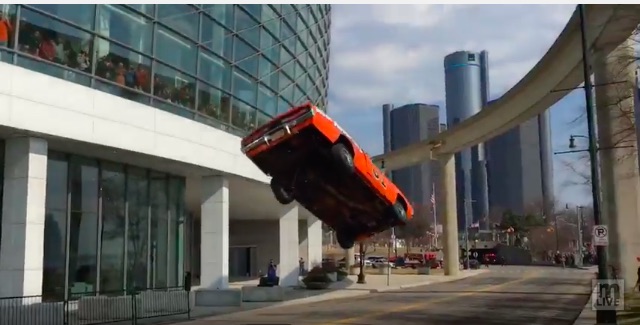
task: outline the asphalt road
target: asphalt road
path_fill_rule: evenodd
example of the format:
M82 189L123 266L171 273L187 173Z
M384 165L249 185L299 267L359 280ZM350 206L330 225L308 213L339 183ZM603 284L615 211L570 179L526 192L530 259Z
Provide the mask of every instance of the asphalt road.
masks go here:
M549 325L572 324L587 303L590 283L593 273L585 270L563 269L551 267L535 267L493 266L490 272L458 281L431 285L398 291L372 294L364 296L300 305L286 306L219 316L213 318L188 322L189 325L256 325L260 324L325 325L351 324L356 325L418 325L441 324L445 325L492 324L540 324Z

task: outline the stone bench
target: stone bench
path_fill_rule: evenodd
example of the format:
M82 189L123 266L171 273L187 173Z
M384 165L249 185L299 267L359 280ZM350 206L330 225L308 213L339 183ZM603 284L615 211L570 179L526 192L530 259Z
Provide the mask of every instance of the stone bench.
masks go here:
M241 306L242 302L242 294L241 290L237 289L225 289L219 290L203 289L199 289L195 291L195 305L205 307L234 307Z
M277 302L284 301L285 293L285 289L279 286L269 287L260 287L244 286L241 290L242 302Z

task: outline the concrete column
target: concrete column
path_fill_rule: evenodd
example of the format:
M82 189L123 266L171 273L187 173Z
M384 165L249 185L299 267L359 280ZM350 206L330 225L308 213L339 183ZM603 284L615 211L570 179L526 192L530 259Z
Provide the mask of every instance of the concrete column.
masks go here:
M322 226L322 222L318 219L312 215L307 216L307 248L308 250L307 267L309 270L316 266L321 265L322 259L322 241L323 237Z
M202 177L201 188L202 192L201 207L201 288L206 290L227 289L229 285L229 191L228 180L222 176Z
M344 251L345 253L345 262L347 270L349 270L350 267L356 264L355 261L355 247L353 247L349 249Z
M0 297L36 295L42 295L43 264L47 167L47 152L48 148L46 140L42 139L25 137L7 139L5 150L4 187L2 215L2 235L0 245L0 278L2 282L0 289Z
M443 226L443 239L445 275L454 276L459 274L459 255L458 236L457 213L455 164L454 155L450 154L446 154L439 158L442 165L443 177L443 188L441 192L443 194L444 208L440 215Z
M629 40L617 46L613 45L596 51L593 64L594 69L598 133L601 162L600 171L602 182L602 215L604 223L609 226L609 264L615 266L619 271L619 277L626 280L625 285L629 291L635 283L637 268L636 258L640 249L640 207L637 146L634 126L634 99L635 59L633 41ZM635 148L609 148L635 145Z
M298 283L299 268L298 261L299 261L298 238L298 209L297 205L291 205L285 207L279 219L279 263L277 267L278 275L280 278L280 286L296 286Z

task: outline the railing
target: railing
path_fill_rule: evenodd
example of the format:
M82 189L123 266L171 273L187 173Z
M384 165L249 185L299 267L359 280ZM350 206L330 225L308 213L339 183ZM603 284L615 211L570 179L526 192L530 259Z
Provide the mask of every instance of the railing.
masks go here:
M136 324L142 319L180 315L185 315L187 319L191 319L190 277L187 273L184 286L148 289L141 289L113 292L84 292L80 294L74 293L71 298L60 301L52 301L44 300L42 296L4 297L0 299L0 324L5 325L92 325L112 323L125 324Z

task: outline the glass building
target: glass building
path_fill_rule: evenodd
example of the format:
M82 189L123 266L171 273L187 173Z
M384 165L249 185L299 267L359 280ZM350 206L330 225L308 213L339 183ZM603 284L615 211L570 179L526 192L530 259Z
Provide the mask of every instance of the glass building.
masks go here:
M329 49L330 5L219 5L159 4L125 5L91 4L69 5L20 5L0 4L0 61L19 66L147 105L239 135L245 134L291 106L310 101L320 106L326 107ZM182 285L185 270L189 270L190 231L191 221L185 205L185 177L125 163L120 163L49 149L46 155L47 164L42 292L45 299L69 298L84 292L94 292L119 294L130 288L158 288ZM4 165L5 141L0 141L0 164Z
M8 31L5 40L0 35L0 56L1 60L143 103L241 135L294 105L309 101L326 108L329 51L330 5L224 5L154 4L133 5L85 4L77 5L1 5Z

